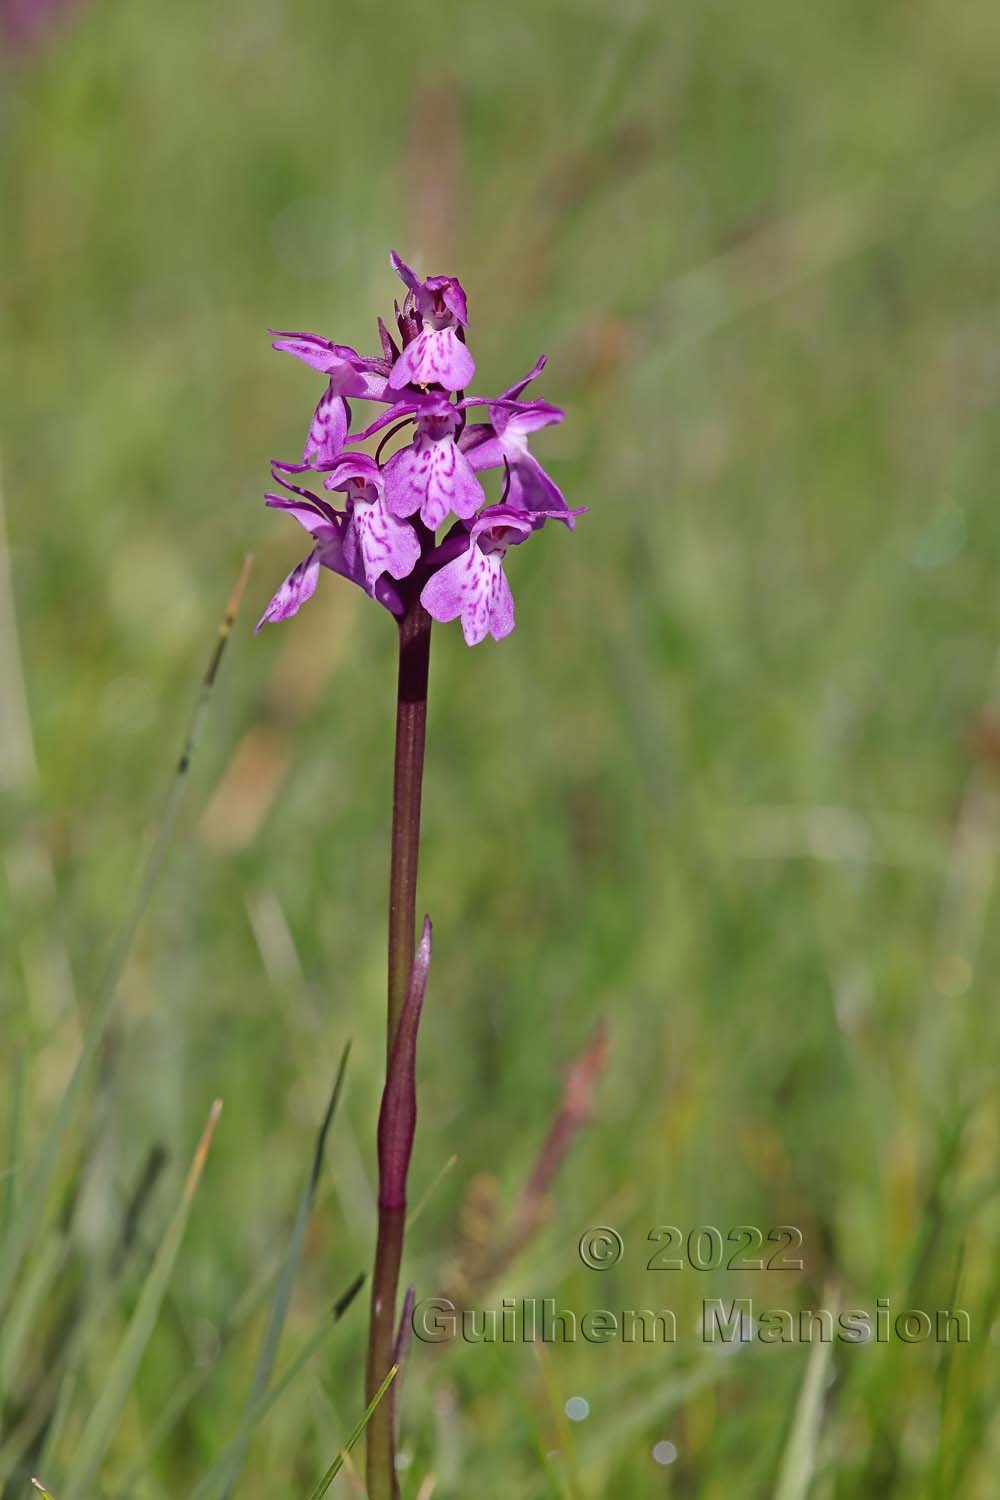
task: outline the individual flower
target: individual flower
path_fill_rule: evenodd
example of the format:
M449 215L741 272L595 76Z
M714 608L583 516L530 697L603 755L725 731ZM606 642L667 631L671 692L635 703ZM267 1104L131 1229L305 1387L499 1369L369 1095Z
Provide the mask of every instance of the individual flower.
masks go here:
M333 344L317 335L306 333L282 333L270 330L274 337L273 348L293 355L328 377L327 389L316 408L303 451L302 465L324 468L335 460L342 449L349 430L351 415L347 397L386 401L386 376L378 367L378 362L366 359L350 347Z
M458 444L474 471L481 471L505 465L509 474L508 502L515 509L539 513L551 512L571 529L576 523L561 491L528 448L528 434L541 428L561 422L564 414L562 410L542 400L520 401L520 397L526 387L541 373L547 359L543 355L529 374L489 405L489 423L469 424L462 433Z
M468 325L467 300L460 281L450 276L433 276L422 281L393 251L390 258L394 270L407 287L422 326L415 338L408 342L393 365L388 380L391 390L399 391L408 385L426 386L437 385L450 392L462 390L470 383L475 371L474 360L460 336L460 330Z
M342 492L347 496L348 522L344 537L344 556L349 566L353 566L355 555L359 553L368 591L373 592L377 581L385 573L398 580L408 577L420 556L421 545L413 526L389 511L384 502L384 482L382 472L375 460L363 454L349 453L342 455L323 481L325 488Z
M383 575L369 588L360 548L345 542L350 517L336 511L321 498L278 479L300 498L291 498L270 493L265 496L267 505L290 513L313 537L314 547L281 584L255 627L256 634L264 624L282 621L294 615L316 590L321 566L334 571L369 592L393 614L400 615L403 611L402 600L394 587Z
M514 601L502 562L509 547L521 543L544 523L545 515L518 510L507 504L498 504L482 511L465 539L458 530L436 550L440 557L452 556L432 576L422 590L421 601L434 620L448 622L460 617L465 641L470 646L480 643L488 634L499 641L514 629Z
M396 516L407 517L418 511L424 524L434 531L450 512L462 519L470 519L485 501L485 495L469 461L456 443L462 404L454 404L443 394L433 394L394 406L366 430L367 435L402 414L412 415L417 427L412 443L396 452L389 460L384 469L386 507Z

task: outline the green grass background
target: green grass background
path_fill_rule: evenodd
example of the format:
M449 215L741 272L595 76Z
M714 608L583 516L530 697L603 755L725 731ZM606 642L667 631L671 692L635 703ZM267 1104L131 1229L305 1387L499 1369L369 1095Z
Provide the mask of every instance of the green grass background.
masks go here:
M846 1305L969 1309L972 1343L833 1349L817 1450L796 1493L829 1500L996 1495L997 1133L998 578L1000 121L996 103L1000 11L986 3L755 5L547 0L381 7L356 1L116 7L81 5L32 52L7 53L2 81L3 487L16 623L0 640L4 846L0 907L4 1094L25 1078L24 1139L8 1144L3 1188L10 1208L65 1082L166 787L219 614L244 552L256 553L247 602L220 679L172 857L126 974L106 1079L76 1118L33 1266L52 1258L2 1413L8 1441L81 1325L43 1478L58 1499L214 1096L226 1103L165 1307L101 1471L100 1496L186 1497L240 1424L266 1311L228 1323L282 1252L342 1043L354 1048L278 1365L286 1366L372 1251L374 1127L380 1084L394 639L388 618L331 576L299 619L252 640L249 627L303 547L293 525L261 507L269 455L297 457L319 378L269 351L265 327L312 329L368 350L397 290L387 251L466 283L481 390L501 390L547 351L541 394L567 407L566 423L536 443L573 503L591 507L573 537L551 529L509 558L519 626L508 642L467 651L456 626L435 631L420 905L435 917L435 960L421 1043L414 1200L457 1153L412 1230L404 1273L425 1297L443 1286L476 1199L495 1197L499 1235L559 1101L562 1071L604 1017L612 1043L595 1113L555 1186L548 1223L492 1294L552 1296L571 1308L673 1307L677 1345L413 1348L403 1400L404 1494L434 1474L438 1496L772 1496L809 1355L802 1346L707 1351L693 1332L702 1297L752 1295L759 1306L819 1307L836 1284ZM361 1298L256 1432L239 1495L307 1495L360 1412L365 1315ZM648 1272L649 1229L796 1223L805 1238L803 1274ZM124 1268L107 1288L108 1257L151 1146L169 1154ZM575 1244L590 1224L617 1226L626 1254L613 1273L585 1270ZM206 1378L162 1444L150 1445L163 1406L194 1369ZM4 1497L26 1496L41 1453L30 1446L9 1466ZM562 1416L571 1394L591 1403L583 1424ZM678 1448L669 1468L650 1457L660 1439Z

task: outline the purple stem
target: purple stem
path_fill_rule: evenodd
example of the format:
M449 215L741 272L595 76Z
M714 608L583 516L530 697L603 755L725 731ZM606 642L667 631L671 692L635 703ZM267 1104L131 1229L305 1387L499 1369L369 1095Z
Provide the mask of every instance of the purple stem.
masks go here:
M392 1365L396 1334L395 1323L395 1308L405 1229L405 1208L389 1210L380 1207L375 1262L373 1271L371 1312L366 1377L366 1401L371 1400ZM398 1500L399 1490L395 1466L395 1405L390 1391L379 1404L368 1423L366 1473L368 1500Z
M415 597L399 623L399 653L388 926L387 1088L383 1100L383 1114L389 1101L393 1067L393 1047L414 974L416 897L431 628L431 618ZM380 1187L377 1241L374 1267L366 1376L366 1399L371 1400L392 1364L397 1335L396 1304L405 1229L405 1177L409 1154L407 1149L400 1190L385 1194L384 1125L380 1116ZM395 1404L391 1391L375 1410L367 1430L367 1487L369 1500L398 1500L399 1492L395 1468Z
M387 1066L391 1056L396 1027L408 991L415 950L416 896L431 630L431 618L418 600L413 600L399 624L399 651L388 931L388 981Z

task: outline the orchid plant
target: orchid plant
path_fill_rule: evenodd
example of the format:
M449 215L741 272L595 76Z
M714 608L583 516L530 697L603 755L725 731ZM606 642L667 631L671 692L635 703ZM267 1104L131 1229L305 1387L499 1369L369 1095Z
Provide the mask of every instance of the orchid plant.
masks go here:
M288 619L313 595L324 567L356 584L397 620L399 645L388 935L387 1066L378 1127L379 1219L373 1276L366 1387L371 1401L406 1344L406 1308L397 1332L396 1311L406 1209L406 1182L416 1120L415 1070L416 1036L430 962L431 930L426 918L419 947L415 943L417 873L431 626L459 619L468 646L508 636L515 626L514 601L504 566L507 552L555 520L572 530L582 510L570 508L557 484L528 449L532 432L563 420L560 408L523 395L545 368L544 355L528 374L495 398L465 395L477 368L467 344L468 306L463 285L453 276L420 277L393 252L390 263L406 289L395 309L395 338L379 319L380 355L369 357L310 333L275 333L273 347L305 362L327 379L298 462L272 461L272 477L283 493L267 492L266 504L291 514L309 534L313 546L276 591L257 626ZM396 1500L393 1391L373 1414L368 1433L367 1481L370 1500ZM375 402L386 408L366 425L356 426L351 402ZM342 509L298 481L309 472L321 477L324 491L343 497ZM498 470L499 494L490 502L481 477ZM406 432L408 439L385 457L391 442ZM379 435L373 454L359 446ZM468 420L476 408L485 408L483 421Z

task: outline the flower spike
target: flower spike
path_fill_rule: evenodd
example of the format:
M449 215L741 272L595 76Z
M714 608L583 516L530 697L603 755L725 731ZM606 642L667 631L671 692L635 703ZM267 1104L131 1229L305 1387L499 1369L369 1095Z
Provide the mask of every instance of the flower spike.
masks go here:
M394 311L398 336L378 319L379 355L365 356L310 332L272 332L273 347L300 360L325 377L326 387L314 412L300 462L271 461L273 477L288 496L267 495L267 504L290 513L310 534L313 549L282 584L259 623L289 619L314 592L323 567L352 581L401 619L420 599L435 620L461 619L465 641L474 645L489 635L500 640L514 628L514 605L504 568L505 553L556 518L572 530L580 509L571 509L558 485L528 449L532 433L563 421L562 409L525 393L546 367L546 355L498 396L464 395L476 367L464 340L469 318L466 294L458 278L442 275L422 277L394 251L389 259L405 290ZM340 511L296 481L308 471L323 477L323 488L345 496ZM361 399L382 405L375 417L355 421L351 404ZM466 413L485 406L484 419L467 422ZM357 445L378 436L373 457Z

